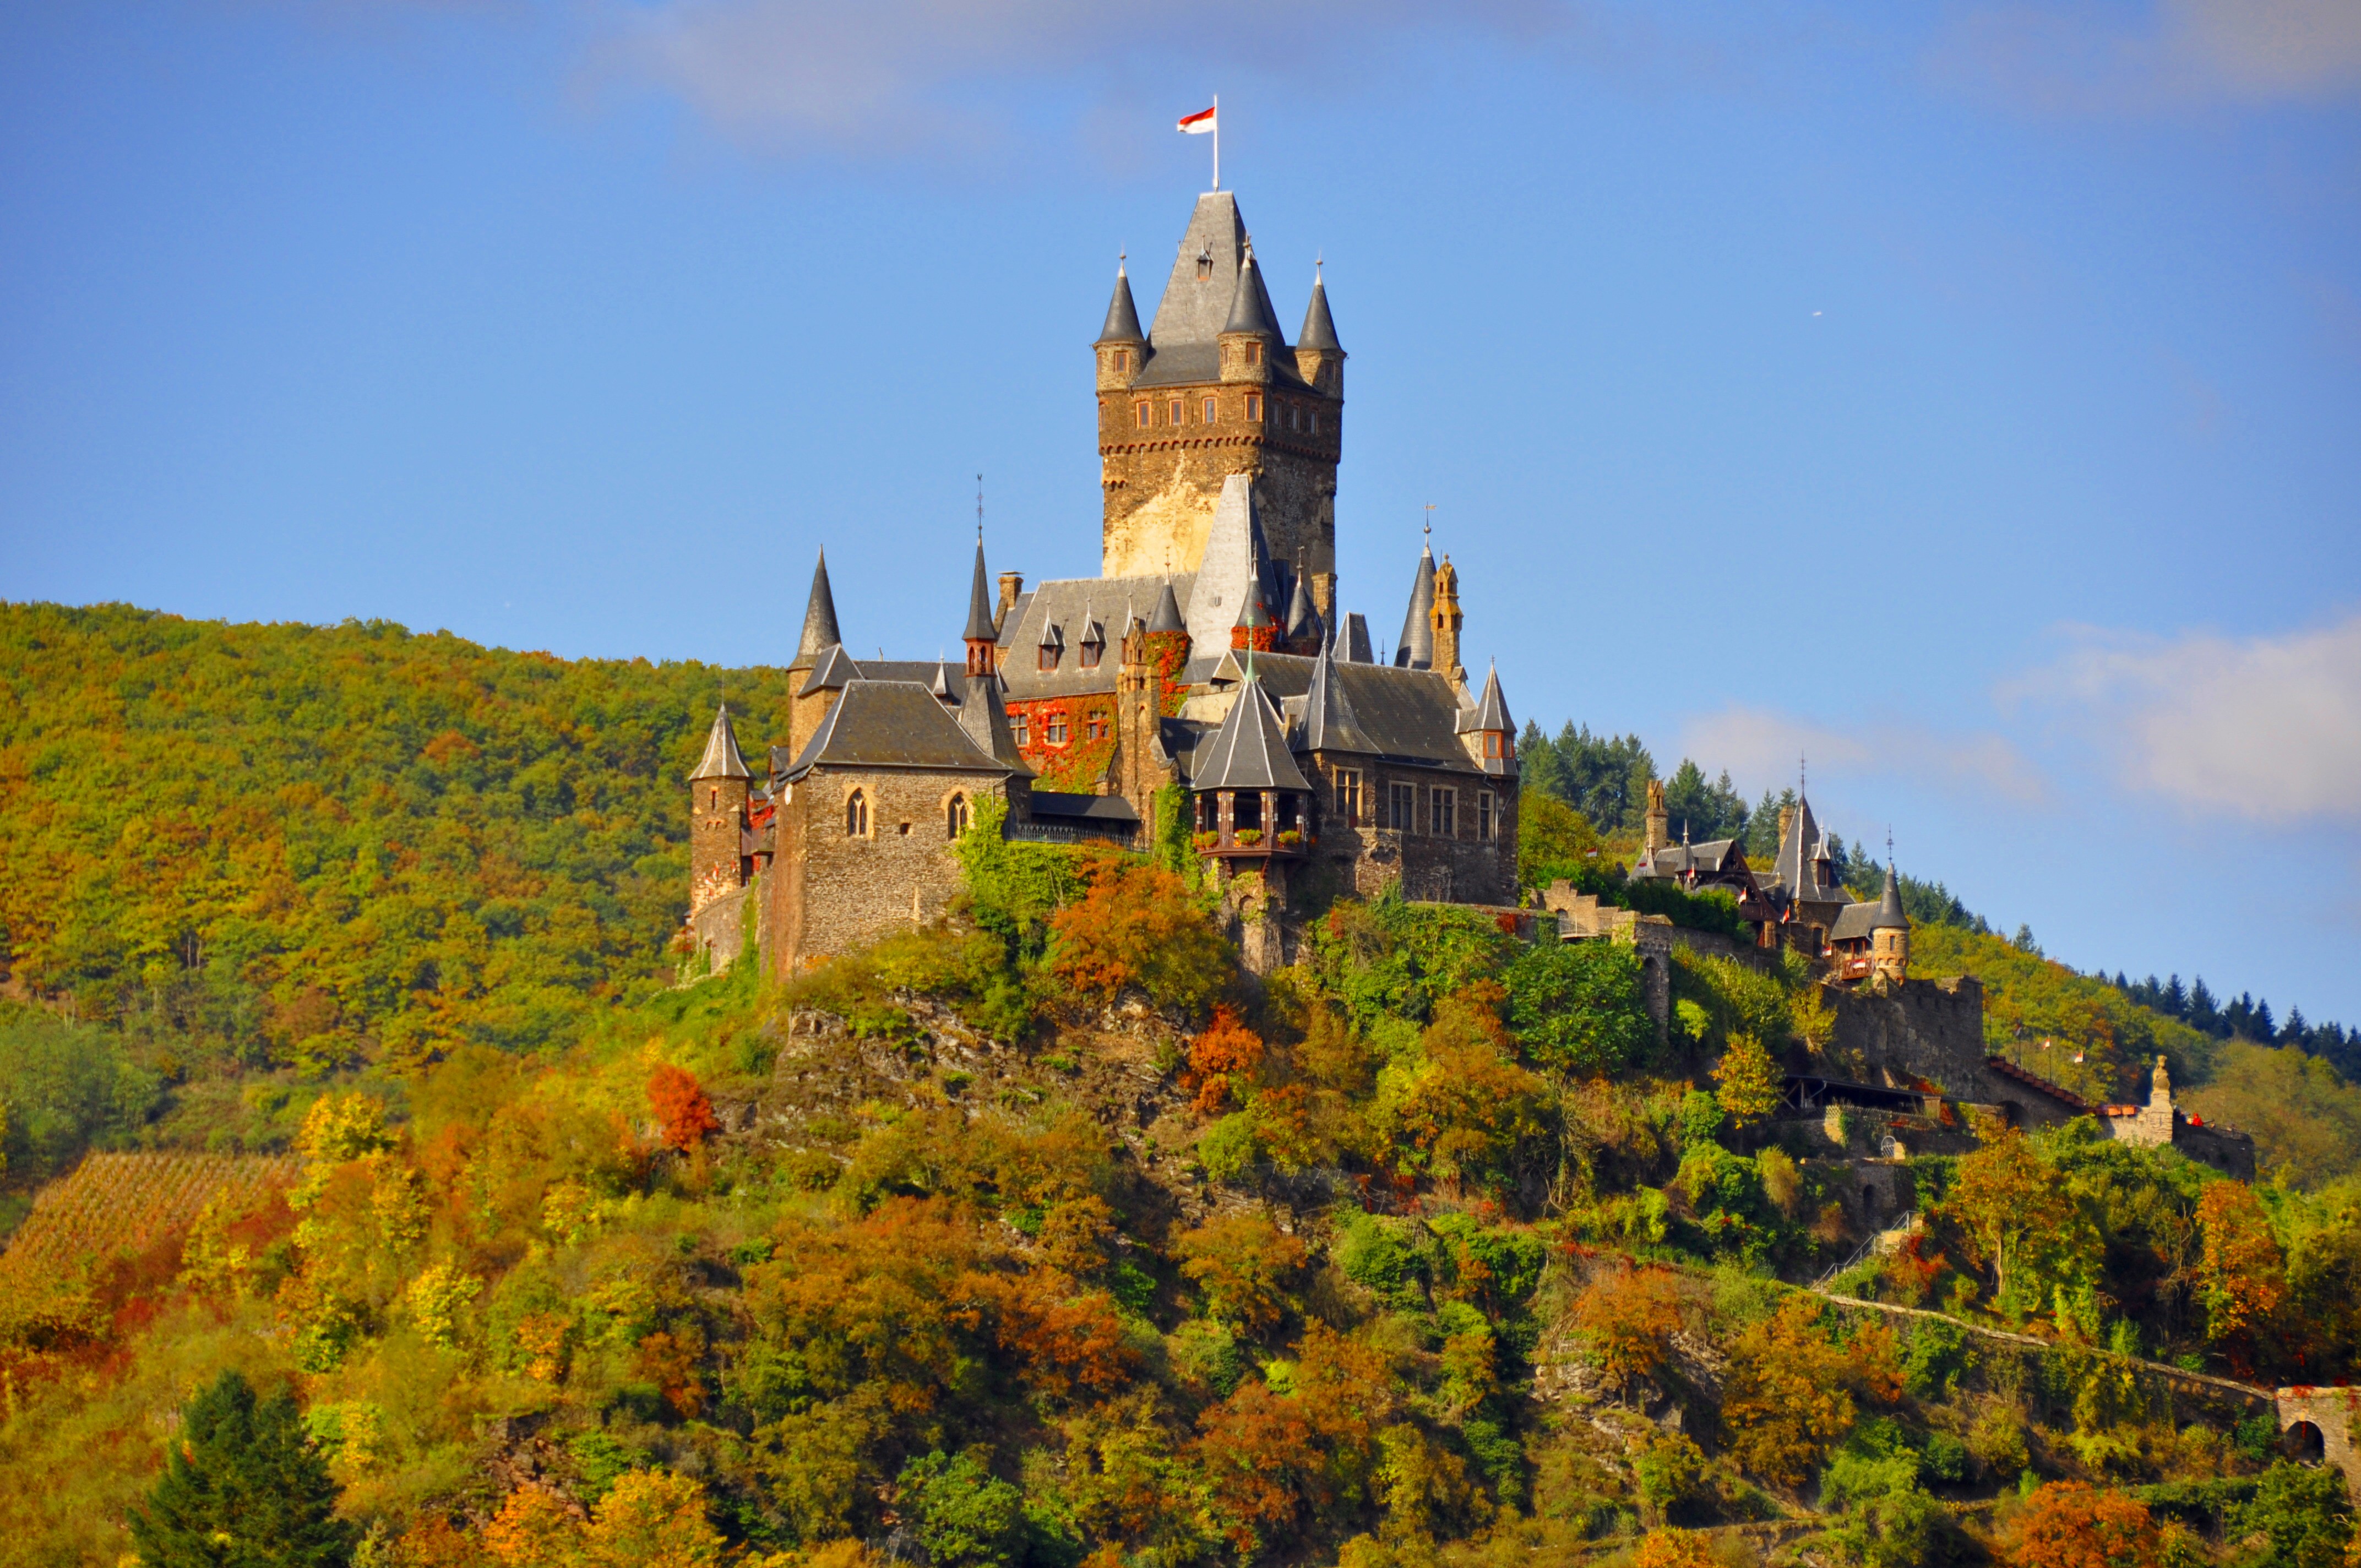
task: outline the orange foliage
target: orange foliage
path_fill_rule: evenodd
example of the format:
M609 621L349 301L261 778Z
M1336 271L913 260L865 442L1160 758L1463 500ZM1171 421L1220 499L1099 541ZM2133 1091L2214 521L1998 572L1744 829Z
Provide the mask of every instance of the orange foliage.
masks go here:
M1790 1296L1771 1318L1748 1327L1738 1339L1724 1384L1723 1419L1730 1432L1730 1452L1750 1471L1784 1485L1798 1486L1807 1477L1829 1444L1850 1430L1857 1415L1856 1394L1885 1404L1900 1397L1903 1380L1895 1361L1894 1333L1882 1323L1863 1325L1841 1342L1822 1327L1822 1304L1808 1295Z
M1084 897L1052 916L1051 970L1085 995L1111 999L1128 986L1140 986L1158 1003L1192 1012L1209 1004L1229 981L1229 953L1208 916L1178 875L1148 863L1114 855L1094 857L1083 865Z
M1663 1529L1650 1532L1642 1541L1631 1558L1632 1568L1713 1568L1714 1559L1708 1552L1708 1538L1697 1532L1675 1529Z
M1048 1395L1063 1398L1078 1385L1102 1396L1120 1389L1135 1373L1135 1359L1123 1336L1123 1328L1114 1298L1104 1290L1083 1288L1071 1277L1052 1270L1038 1270L992 1282L1000 1314L999 1343L1022 1358L1025 1381Z
M1575 1304L1574 1325L1585 1336L1608 1376L1627 1387L1632 1380L1654 1377L1669 1362L1671 1335L1680 1328L1685 1306L1676 1277L1667 1268L1653 1266L1623 1269L1594 1283Z
M2063 1482L2044 1486L2034 1495L2029 1510L2013 1530L2015 1544L2007 1561L2015 1568L2143 1568L2161 1558L2160 1536L2145 1505L2116 1491L2095 1491L2081 1483Z
M2202 1251L2198 1271L2200 1294L2207 1311L2206 1332L2209 1340L2225 1344L2242 1375L2250 1370L2253 1334L2277 1312L2286 1298L2285 1261L2266 1213L2251 1189L2233 1179L2207 1184L2200 1197L2197 1214L2202 1235Z
M522 1486L511 1493L498 1515L482 1528L482 1546L500 1568L558 1568L571 1554L569 1548L578 1524L554 1494L536 1486Z
M667 1403L685 1418L695 1418L701 1410L705 1389L697 1365L702 1351L700 1337L692 1327L677 1332L660 1331L644 1335L634 1349L634 1365L640 1376L657 1385Z
M1297 1401L1276 1395L1260 1380L1249 1380L1201 1417L1196 1456L1209 1481L1224 1519L1224 1534L1244 1558L1251 1558L1260 1547L1263 1530L1292 1523L1302 1492L1317 1486L1323 1454L1312 1426Z
M1218 1113L1234 1102L1241 1102L1253 1084L1265 1057L1265 1042L1241 1022L1234 1010L1224 1005L1216 1007L1211 1025L1191 1041L1187 1065L1182 1073L1183 1086L1195 1091L1193 1108L1202 1114Z
M1180 1237L1177 1246L1182 1273L1200 1284L1212 1314L1250 1332L1259 1332L1278 1324L1286 1302L1284 1277L1303 1265L1307 1255L1303 1244L1258 1212L1222 1215Z
M649 1102L660 1124L662 1140L667 1146L684 1151L695 1148L707 1135L721 1127L708 1099L694 1075L676 1066L663 1064L654 1069L646 1086Z

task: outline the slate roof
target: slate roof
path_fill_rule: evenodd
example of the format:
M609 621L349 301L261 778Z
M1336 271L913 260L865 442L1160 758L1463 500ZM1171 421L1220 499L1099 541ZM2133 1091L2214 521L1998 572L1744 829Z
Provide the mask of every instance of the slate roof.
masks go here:
M1701 877L1716 877L1735 874L1743 858L1741 841L1734 838L1693 844L1675 844L1658 849L1653 857L1645 857L1633 867L1631 875L1639 880L1676 877L1693 871Z
M1379 750L1361 728L1338 677L1336 664L1330 649L1324 647L1315 658L1292 734L1291 746L1298 751L1331 751L1371 754Z
M1159 591L1153 614L1144 629L1151 634L1163 634L1186 631L1186 625L1180 615L1178 600L1170 582L1167 581Z
M962 635L963 641L994 642L997 636L994 622L994 598L987 574L983 546L979 533L972 572L970 611Z
M1016 744L1002 698L1005 684L998 673L961 677L959 706L952 711L960 729L975 747L996 760L1012 773L1029 778L1035 771L1027 763Z
M1240 270L1224 330L1224 334L1250 333L1279 340L1279 336L1268 296L1249 244Z
M1462 732L1500 731L1513 733L1515 729L1509 716L1494 664L1488 672L1487 681L1475 707L1464 711L1461 725Z
M1297 347L1342 353L1341 345L1338 340L1324 290L1324 282L1315 271L1315 280Z
M829 647L841 641L823 548L818 554L799 641L795 667L803 667L807 660L815 658Z
M1299 569L1295 576L1295 582L1284 629L1285 639L1291 643L1315 637L1321 637L1324 643L1324 630L1309 589L1308 575Z
M1363 754L1404 764L1476 770L1458 735L1459 696L1450 679L1438 672L1331 661L1337 687L1371 749ZM1300 655L1256 652L1257 679L1274 701L1304 696L1309 691L1317 659ZM1228 651L1209 678L1216 685L1244 680L1240 654Z
M782 776L782 782L794 784L816 766L909 769L1005 775L1009 768L975 746L942 703L919 680L855 680L845 685L798 757Z
M1121 795L1098 795L1034 790L1027 796L1032 816L1037 820L1098 823L1137 826L1140 819L1134 806Z
M823 651L809 677L796 694L800 696L842 687L854 681L907 681L928 685L933 681L935 663L921 661L855 661L839 642Z
M752 775L741 757L725 704L719 707L708 734L708 744L697 767L689 776L691 781L716 778L749 779Z
M1349 612L1344 617L1342 657L1348 662L1372 664L1375 660L1366 616L1359 612Z
M1020 599L1003 621L998 643L1004 654L1001 673L1008 697L1021 701L1114 692L1121 662L1117 637L1111 636L1096 670L1083 670L1078 651L1083 640L1086 618L1127 630L1133 619L1150 616L1169 591L1183 606L1193 591L1196 574L1179 573L1132 577L1065 579L1044 582ZM1038 651L1053 627L1059 629L1066 652L1055 672L1039 671Z
M1435 566L1430 547L1423 547L1411 595L1402 632L1392 659L1395 666L1426 670L1432 666L1433 652L1432 613L1433 609Z
M1814 855L1826 840L1806 798L1800 795L1773 868L1773 883L1794 900L1822 903L1844 902L1848 895L1822 882Z
M1868 939L1876 930L1899 928L1906 931L1910 926L1901 905L1895 873L1889 864L1880 899L1850 903L1841 910L1830 930L1830 940Z
M1247 680L1212 740L1197 748L1197 771L1190 783L1197 790L1283 790L1307 792L1312 788L1290 753L1280 718L1257 680Z
M1103 330L1096 341L1096 345L1135 343L1145 341L1125 267L1119 262L1118 272Z

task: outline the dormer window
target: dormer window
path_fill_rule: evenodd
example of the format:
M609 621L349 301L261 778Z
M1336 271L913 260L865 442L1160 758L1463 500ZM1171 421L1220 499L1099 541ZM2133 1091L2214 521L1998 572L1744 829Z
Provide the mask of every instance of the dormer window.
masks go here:
M1052 622L1045 627L1038 648L1038 671L1045 673L1055 672L1059 667L1063 647L1061 630Z
M1096 670L1100 665L1104 645L1104 635L1098 627L1093 625L1087 639L1081 645L1081 668L1084 670Z
M1483 737L1485 759L1499 760L1504 756L1504 737L1499 731L1484 731Z
M1038 670L1043 673L1054 672L1059 666L1060 651L1053 645L1044 643L1038 650Z
M1211 280L1213 271L1213 259L1209 247L1202 252L1196 262L1196 276L1199 280Z

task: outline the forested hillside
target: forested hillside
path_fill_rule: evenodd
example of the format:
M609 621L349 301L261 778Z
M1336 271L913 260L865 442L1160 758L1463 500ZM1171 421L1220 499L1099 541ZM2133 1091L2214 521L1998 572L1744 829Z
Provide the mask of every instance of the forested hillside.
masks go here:
M737 707L749 745L768 733L786 690L780 672L614 661L561 661L370 622L330 627L207 624L122 607L0 606L0 946L12 985L156 1042L166 1069L195 1070L214 1060L324 1069L428 1055L467 1042L532 1050L569 1041L596 997L642 987L664 972L664 949L686 909L685 784L719 699Z

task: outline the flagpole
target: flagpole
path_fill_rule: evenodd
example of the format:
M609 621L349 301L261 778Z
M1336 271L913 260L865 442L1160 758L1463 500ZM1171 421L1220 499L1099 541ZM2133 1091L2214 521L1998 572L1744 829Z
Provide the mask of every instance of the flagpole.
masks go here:
M1213 98L1214 114L1213 122L1213 189L1217 192L1219 189L1219 142L1218 93Z

